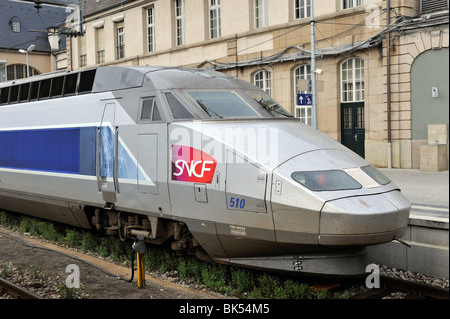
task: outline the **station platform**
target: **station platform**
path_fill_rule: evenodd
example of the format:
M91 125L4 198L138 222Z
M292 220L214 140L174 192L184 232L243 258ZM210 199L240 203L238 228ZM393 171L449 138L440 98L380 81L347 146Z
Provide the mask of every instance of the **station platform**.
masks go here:
M408 198L411 203L411 216L424 216L444 218L449 219L449 171L433 172L422 171L415 169L389 169L379 168L381 172L391 179L391 181L399 187L404 195Z
M380 171L388 177L398 186L411 203L411 209L407 232L403 239L410 247L395 241L385 244L368 247L368 256L372 262L390 267L441 278L449 278L449 171L429 172L412 169L387 169L381 168Z

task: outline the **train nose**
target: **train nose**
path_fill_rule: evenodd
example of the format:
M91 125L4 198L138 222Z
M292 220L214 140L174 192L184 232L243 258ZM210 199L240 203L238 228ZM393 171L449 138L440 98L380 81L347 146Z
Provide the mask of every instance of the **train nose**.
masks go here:
M321 211L320 218L319 244L325 246L344 246L377 244L391 241L395 237L399 238L405 235L410 208L410 202L397 190L392 191L380 194L342 198L326 202Z

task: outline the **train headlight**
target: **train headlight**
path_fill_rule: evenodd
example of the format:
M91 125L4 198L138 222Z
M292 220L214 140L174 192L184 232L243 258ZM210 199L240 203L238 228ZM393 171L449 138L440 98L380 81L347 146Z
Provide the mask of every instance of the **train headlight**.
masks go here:
M373 165L367 165L369 166L361 167L361 170L363 170L363 171L378 183L381 185L385 185L390 183L391 182L389 178L387 177L377 169L372 166Z
M291 177L297 182L304 186L313 191L331 191L344 190L359 189L363 186L345 172L340 170L328 170L326 171L300 171L292 173Z

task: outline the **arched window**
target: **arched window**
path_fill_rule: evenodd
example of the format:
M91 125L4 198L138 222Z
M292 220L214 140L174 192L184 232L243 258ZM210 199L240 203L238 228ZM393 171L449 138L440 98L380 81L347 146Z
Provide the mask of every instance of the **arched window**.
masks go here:
M13 80L17 79L26 78L27 76L27 72L26 68L27 66L23 64L10 64L12 65L7 65L6 80ZM32 76L40 74L40 72L36 69L30 66L29 67L29 75Z
M341 102L357 102L364 101L364 61L360 58L352 58L345 61L341 64Z
M271 74L269 71L265 70L261 70L254 74L254 84L264 91L269 95L271 95Z
M294 100L297 104L297 93L306 93L310 90L306 87L308 82L305 82L305 84L299 85L299 79L307 80L311 80L311 65L301 65L294 69L293 73L294 81L294 95L295 93ZM311 110L311 106L299 105L295 104L295 117L299 118L302 123L309 125L311 125L311 121L312 115Z

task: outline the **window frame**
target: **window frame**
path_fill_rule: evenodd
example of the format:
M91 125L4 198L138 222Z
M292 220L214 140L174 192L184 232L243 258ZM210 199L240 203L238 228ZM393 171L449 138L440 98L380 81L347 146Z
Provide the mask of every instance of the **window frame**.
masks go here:
M86 41L86 37L84 36L78 38L79 56L79 65L80 67L84 67L87 66L87 54Z
M20 21L12 21L11 26L13 32L16 33L20 33L21 31L21 25Z
M272 82L271 79L271 73L269 70L265 69L261 69L261 70L256 71L253 76L253 84L262 90L271 97L272 90L271 85ZM263 77L257 79L261 74L262 76ZM260 83L262 83L262 86L260 86Z
M146 12L147 32L147 52L152 52L156 51L156 25L155 6L153 5L151 6L146 8Z
M3 61L0 61L0 82L5 82L7 80L6 67L6 62L7 61L3 62L5 60L1 60Z
M254 28L257 29L263 28L268 26L269 25L268 16L269 12L268 5L268 0L253 0L254 25Z
M209 16L208 14L209 26L209 35L210 39L221 37L221 5L220 0L208 0L208 10ZM214 21L215 23L215 28L214 25Z
M363 0L342 0L341 3L341 9L344 10L351 9L356 7L360 7L363 6Z
M308 18L310 17L311 9L311 1L313 0L293 0L293 4L294 20L298 20Z
M21 20L16 16L15 16L9 20L10 25L12 33L20 33L21 31Z
M15 73L16 79L20 79L27 78L27 65L17 64L15 64Z
M341 103L364 102L365 98L365 70L364 59L358 57L354 57L344 60L340 65L340 99ZM357 61L359 61L359 67L355 66ZM351 63L351 68L348 67L350 61ZM346 75L344 78L344 70ZM357 76L359 72L359 78Z
M99 64L105 63L105 36L104 38L105 30L103 25L95 29L96 45L96 63Z
M14 80L27 78L27 74L26 70L27 66L26 64L15 63L17 64L7 64L9 65L4 64L5 75L5 81L9 81ZM30 77L32 76L41 74L38 70L30 65L29 66L29 73ZM20 67L20 71L18 71L19 69ZM21 77L17 77L20 76L21 74Z
M116 59L119 60L125 58L125 31L124 20L115 23L115 31L116 51Z
M173 91L164 91L163 94L166 104L167 102L168 109L173 120L173 121L177 121L194 120L197 118L196 114L193 112L191 110L178 95ZM177 105L171 103L171 102L168 97L169 96L170 96L175 99L174 102L178 102L181 107L180 109L176 109ZM174 111L179 112L179 111L184 112L186 111L189 116L184 116L179 117Z
M158 102L158 98L155 96L148 96L141 98L141 105L139 109L138 119L138 123L157 123L164 122L162 113ZM150 101L151 100L150 118L143 118L143 114L146 101ZM155 108L158 111L160 119L154 119L155 113Z
M186 40L185 37L185 0L174 0L174 8L175 30L175 45L178 46L185 45Z
M311 80L311 64L303 64L298 66L293 70L294 86L294 103L295 107L294 114L295 117L300 119L301 122L309 126L313 125L312 124L312 106L302 105L297 105L296 102L297 100L296 95L299 93L307 93L307 90L299 90L298 83L299 79ZM304 113L302 116L302 110Z

